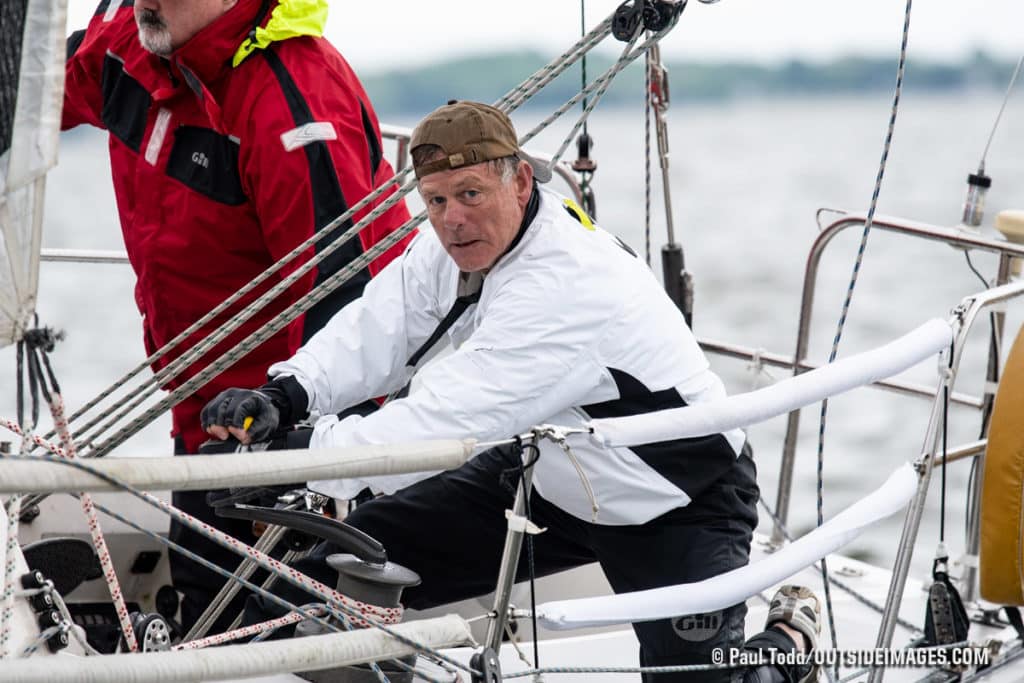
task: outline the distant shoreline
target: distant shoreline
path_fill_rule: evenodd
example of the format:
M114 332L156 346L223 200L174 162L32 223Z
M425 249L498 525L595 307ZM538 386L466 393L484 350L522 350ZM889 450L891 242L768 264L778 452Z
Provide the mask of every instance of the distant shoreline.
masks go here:
M897 57L847 56L823 62L795 60L769 65L750 62L668 62L671 95L681 101L716 101L770 97L854 94L894 89ZM537 52L512 52L461 58L403 69L395 69L363 76L363 82L378 113L385 118L406 113L423 113L451 98L493 101L551 59ZM909 58L903 83L906 91L959 92L975 90L1005 90L1016 63L979 52L955 64ZM602 102L608 106L638 101L643 81L642 65L634 62L619 75ZM580 89L580 67L576 63L530 102L536 106L555 107L569 99ZM610 58L598 55L588 60L588 76L592 79L610 66Z

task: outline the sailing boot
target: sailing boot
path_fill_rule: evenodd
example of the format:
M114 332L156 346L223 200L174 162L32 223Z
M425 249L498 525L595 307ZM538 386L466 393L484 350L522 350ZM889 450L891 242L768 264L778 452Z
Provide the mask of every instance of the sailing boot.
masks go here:
M764 631L754 636L743 645L745 650L766 654L772 650L785 653L797 651L798 646L789 634L777 625L782 623L804 636L803 654L808 655L817 647L817 640L820 633L820 603L812 591L806 587L791 585L781 586L772 599ZM748 671L744 676L744 683L808 683L818 680L818 667L810 663L786 665L766 665Z

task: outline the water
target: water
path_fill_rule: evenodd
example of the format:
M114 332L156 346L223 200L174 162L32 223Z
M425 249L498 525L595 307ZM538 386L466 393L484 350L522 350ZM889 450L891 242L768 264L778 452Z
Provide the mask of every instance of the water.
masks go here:
M689 103L677 92L670 115L671 175L676 232L696 281L695 330L699 336L787 354L793 353L804 262L817 229L814 211L823 206L862 211L868 207L889 114L889 95L881 93L849 98ZM974 170L999 103L996 93L967 93L945 96L905 95L879 203L879 212L948 226L958 221L968 173ZM142 360L141 327L132 297L133 277L127 265L49 264L42 265L38 310L43 322L66 330L68 337L52 358L70 408L77 407ZM981 287L959 251L876 231L871 236L839 356L882 344L934 316L945 317L956 303ZM930 403L863 388L830 401L825 446L825 517L829 517L882 482L889 471L920 453ZM49 178L44 246L107 249L121 248L103 133L80 129L63 136L60 165ZM621 109L597 112L590 123L598 169L594 179L600 223L644 252L643 111ZM1024 208L1024 160L1017 152L1024 128L1020 97L1012 101L988 158L987 173L993 177L983 229L990 234L994 215L1003 208ZM820 362L827 356L860 235L850 229L835 239L822 260L809 357ZM817 407L804 412L790 519L796 534L814 525ZM766 499L773 505L784 417L750 428ZM847 548L852 554L883 563L892 562L901 519L897 515ZM954 555L962 551L963 502L969 470L951 465L947 537ZM979 324L966 353L958 390L981 393L988 325ZM166 416L129 441L119 452L134 455L170 453L169 420ZM924 572L937 537L938 495L929 500L915 568ZM751 389L755 378L742 361L711 359L733 393ZM950 438L952 445L976 439L980 421L975 410L953 408ZM659 170L653 159L653 257L665 241ZM928 362L906 374L906 379L935 385L936 365ZM13 385L14 351L2 349L0 359L4 387ZM536 148L554 150L569 127L540 136ZM14 417L14 387L0 395L0 415ZM995 274L995 258L978 254L973 261L987 278ZM541 118L528 111L515 119L521 131ZM1011 340L1022 318L1014 313L1006 327ZM391 122L412 126L416 116L384 117Z

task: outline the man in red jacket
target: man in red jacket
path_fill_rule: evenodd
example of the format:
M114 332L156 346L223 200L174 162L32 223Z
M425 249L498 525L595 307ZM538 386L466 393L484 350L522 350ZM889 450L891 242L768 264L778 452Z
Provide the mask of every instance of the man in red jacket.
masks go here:
M327 0L136 0L103 0L86 29L69 36L63 128L87 124L107 129L113 181L126 248L137 277L136 301L143 318L146 348L151 354L394 174L383 156L378 122L366 94L351 68L322 35L327 9ZM277 334L172 409L176 453L195 453L205 437L198 420L201 407L226 387L261 385L269 364L287 358L343 305L358 297L367 281L405 248L402 241ZM286 293L167 386L175 387L407 220L408 211L399 203L309 272ZM186 627L195 620L223 580L198 565L172 552L171 567L176 588L184 594L182 618ZM231 570L239 564L238 556L177 525L172 525L171 539ZM212 522L202 492L174 493L174 505ZM157 370L230 317L228 312L156 364ZM216 525L247 542L254 542L247 524L216 518ZM293 263L242 302L247 304L297 268ZM350 221L334 230L333 237L353 225ZM329 237L316 244L317 252L330 241Z

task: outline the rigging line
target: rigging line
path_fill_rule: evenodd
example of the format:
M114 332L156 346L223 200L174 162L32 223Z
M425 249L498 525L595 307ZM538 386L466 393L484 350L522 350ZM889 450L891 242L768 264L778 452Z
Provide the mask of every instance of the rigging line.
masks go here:
M24 343L24 339L17 341L16 350L16 417L19 425L25 425L24 416ZM33 431L30 428L25 431Z
M218 358L107 440L93 447L88 457L100 457L124 441L167 409L195 391L222 370L222 364L233 362L238 356L243 355L281 329L293 318L310 307L350 277L352 272L361 268L400 239L425 218L425 213L421 213L372 247L297 301L264 326ZM627 65L674 26L674 22L656 34L631 53L632 41L618 61L592 85L595 95L581 121L592 111L616 75ZM579 100L583 93L577 95L543 121L521 140L521 145L542 130ZM101 431L108 429L141 403L141 399L135 401L102 427ZM579 120L551 162L556 163L580 125ZM226 334L212 341L210 336L199 344L205 347L211 346ZM262 297L245 309L253 308L266 297Z
M676 17L671 24L661 31L652 36L628 55L623 55L599 77L590 83L585 89L568 100L543 120L533 129L520 138L520 145L524 146L545 128L580 101L582 97L605 86L605 81L615 76L627 65L633 61L649 48L653 44L659 40L673 28L678 17ZM563 144L563 153L574 133L571 132ZM591 111L595 103L591 103Z
M1024 63L1024 55L1022 55L1018 61L1012 75L999 110L985 146L980 160L979 169L983 171L987 154L997 128L1018 76Z
M289 551L282 556L282 561L287 564L304 559L310 555L311 551L301 552ZM276 576L273 574L269 574L260 586L269 591L276 581ZM241 623L244 617L244 608L243 611L238 613L228 628L237 628Z
M671 24L661 31L652 35L639 46L629 51L639 36L639 32L631 41L615 63L599 77L592 82L584 91L577 94L556 110L522 138L520 142L524 144L578 102L588 93L593 92L595 97L588 105L588 109L581 117L565 139L557 152L552 158L552 166L557 162L578 130L581 124L596 106L616 75L670 31L675 26L676 16Z
M16 565L15 556L18 549L18 523L22 502L22 497L16 495L7 502L7 517L6 544L0 558L4 558L0 597L0 660L6 659L9 654L8 647L13 627L14 591L16 571Z
M7 459L15 461L37 461L42 460L86 472L104 482L118 488L175 519L184 525L210 540L258 563L262 569L280 576L293 585L328 603L337 607L357 620L377 625L373 619L392 622L400 618L402 608L391 608L374 605L354 599L326 586L312 578L294 571L280 562L218 530L212 528L146 491L141 491L110 475L100 471L81 460L44 454L33 456L0 456L0 460ZM40 445L56 453L63 452L58 447L38 440Z
M322 626L336 632L340 632L340 628L326 620L310 613L313 610L307 610L292 603L256 585L247 579L238 576L214 563L202 556L180 545L166 537L145 528L115 511L101 504L95 503L96 509L116 520L129 526L139 532L156 540L169 549L181 554L229 580L240 584L290 612L298 612Z
M896 81L890 115L882 153L860 243L834 337L828 361L830 364L835 360L849 310L874 217L891 145L904 77L912 0L906 1ZM823 480L824 434L827 417L828 399L822 401L819 424L817 454L817 523L820 527L823 522ZM826 559L822 557L821 566L829 627L833 649L838 647ZM834 666L834 678L838 678L838 661Z
M113 518L158 541L162 544L230 580L239 581L246 588L258 594L290 612L297 611L305 613L308 619L334 632L341 632L340 627L306 610L247 580L238 579L235 575L197 554L175 543L166 537L155 533L130 520L109 508L97 504L96 508ZM340 620L343 624L347 624L353 619L370 623L369 627L378 629L400 642L407 645L469 673L476 673L474 670L413 639L396 632L382 624L370 621L364 614L342 603L328 599L323 605L324 609ZM125 486L127 492L137 496L142 493ZM308 585L299 587L316 594ZM124 485L109 477L110 483ZM93 471L92 473L105 479L109 478ZM288 574L279 574L284 578L289 579ZM91 470L85 465L82 469ZM150 502L143 498L144 502Z
M183 366L187 366L200 354L225 337L246 319L253 314L249 309L257 310L268 300L273 298L288 285L282 282L244 310L210 336L187 353L163 369L147 382L142 387L151 386L150 395L156 391L156 386L164 380L170 372L178 373ZM358 224L332 242L331 247L335 249L350 238L356 232L392 206L403 195L412 189L415 185L415 181L410 181L380 206L368 215ZM509 104L507 110L511 111L542 88L556 75L568 67L568 64L552 74L550 79L541 82L537 82L534 87L523 92L523 99L517 102ZM100 429L101 433L110 428L112 424L124 416L133 408L138 406L142 401L135 401L128 410L122 411L114 420L107 423ZM327 249L302 267L306 270L292 274L296 277L307 271L314 264L327 255ZM556 117L551 117L535 129L534 134L549 125ZM88 424L85 429L90 428L102 419L102 415ZM406 225L417 224L422 221L422 217L418 217ZM331 289L345 281L337 282L332 280ZM94 433L86 444L90 443L98 437ZM137 396L141 388L131 394L132 398ZM220 333L226 327L231 327L227 332ZM211 340L212 335L219 335L215 340ZM320 286L326 287L326 282ZM201 345L203 350L197 350ZM601 84L596 82L595 87Z
M939 543L944 545L945 531L946 503L947 473L948 436L949 392L949 380L947 375L943 382L942 429L942 449L943 459L941 472L940 493L939 532ZM948 371L951 376L954 350L954 345L951 341L949 349L949 358Z
M651 83L651 55L649 51L645 56L644 101L644 112L645 116L644 125L645 172L644 176L645 200L645 258L647 265L651 266L651 143L651 110L652 106Z
M259 563L260 568L275 574L294 586L324 601L330 606L335 606L356 620L377 626L375 617L385 622L396 622L402 609L376 605L351 598L294 570L290 567L204 523L151 494L128 484L118 478L100 471L82 461L47 455L37 456L4 456L12 461L36 461L41 460L87 472L102 481L117 487L142 502L165 513L209 540L236 553L241 557L248 557Z
M171 406L175 405L271 336L282 329L296 317L310 308L341 284L348 280L352 274L366 266L381 254L407 235L424 219L426 213L421 213L387 236L291 305L270 321L218 357L201 371L171 392L144 414L148 420L154 418ZM199 343L175 362L183 361L190 366L234 330L229 328L235 319L252 316L266 302L291 285L287 278L262 297L248 306L243 312ZM130 402L83 442L87 445L92 445L104 431L109 429L144 401L146 397L156 391L157 387L153 387L148 393ZM123 439L111 444L107 441L93 447L87 457L99 457ZM137 424L133 422L135 429L130 435L149 422ZM112 439L122 435L118 433Z
M399 201L415 184L411 181L369 213L360 221L271 288L264 294L234 315L217 329L210 333L115 404L111 411L120 405L129 405L117 417L101 426L97 432L83 437L83 445L89 445L115 422L157 390L170 379L176 377L284 292L313 268L355 235L360 230L375 220ZM388 248L413 230L420 221L422 217L408 221L388 237L399 233L399 238L388 242ZM384 251L376 249L376 245L359 256L361 267L368 264ZM78 430L81 435L104 419L105 414L101 414ZM219 358L228 357L232 363L245 354L229 355L242 344L238 344ZM346 282L356 270L348 269L344 280L332 284L332 288Z
M581 58L581 91L585 89L587 84L587 58L585 52ZM580 0L580 25L581 37L585 34L586 27L585 12L585 0ZM584 122L582 131L583 135L587 135L587 124ZM587 104L586 96L582 101L582 107L585 111Z
M230 582L220 588L217 594L207 604L203 612L182 639L186 642L196 640L205 636L216 620L228 607L230 602L241 588L240 583ZM287 528L280 526L272 525L266 529L254 545L258 550L272 554L277 544L287 533ZM243 560L232 572L242 578L249 578L257 569L256 564ZM289 559L283 556L282 561L288 563Z
M497 101L494 106L508 112L507 107L517 108L522 102L524 93L531 89L535 92L544 86L574 64L581 56L607 37L611 32L611 26L613 14L609 16L589 33L561 55L539 69L520 84L516 86Z
M628 64L632 61L630 57L630 51L640 35L640 30L635 36L627 43L619 59L614 66L603 74L599 81L599 86L593 91L593 99L584 107L581 115L567 136L556 151L551 160L551 166L556 165L567 149L571 141L576 135L591 113L600 101L617 74ZM584 90L579 94L585 98ZM636 56L640 55L639 51Z
M390 189L412 170L408 168L398 172L340 216L334 219L251 282L216 307L127 374L71 416L70 420L74 421L143 370L166 355L174 348L273 274L300 255L310 246L349 219L358 211ZM534 74L504 97L500 99L496 106L504 105L507 112L514 110L574 63L577 56L567 63L560 64L581 48L588 50L610 33L611 20L610 16L583 40L567 52ZM378 213L367 217L330 243L329 253L343 244L357 232L369 224ZM387 208L415 187L415 181L410 181L397 190L390 199L394 200ZM520 94L520 100L512 103L511 95ZM95 421L84 428L88 429L94 425ZM387 209L380 207L380 213Z
M405 169L400 171L341 215L332 220L255 278L203 316L117 381L70 416L69 421L75 421L143 370L147 369L227 309L305 251L353 216L357 212L398 183L411 169ZM368 216L324 247L328 254L338 248L373 220ZM395 200L388 208L413 189L414 183L410 182L397 189ZM381 213L373 213L374 218L387 209L378 208ZM82 429L87 429L92 426L94 421ZM45 437L52 438L52 432ZM152 379L147 382L159 381ZM166 378L166 372L161 378Z
M531 617L533 642L533 667L540 667L537 621L536 596L536 576L534 543L533 534L527 533L526 539L530 586ZM528 467L533 467L540 456L539 446L534 442L521 448L517 459L520 476L520 485L523 489L524 501L524 511L527 522L533 521L530 500L530 493L526 488L526 467L522 460L523 451L531 447L534 451L534 456L529 463Z

